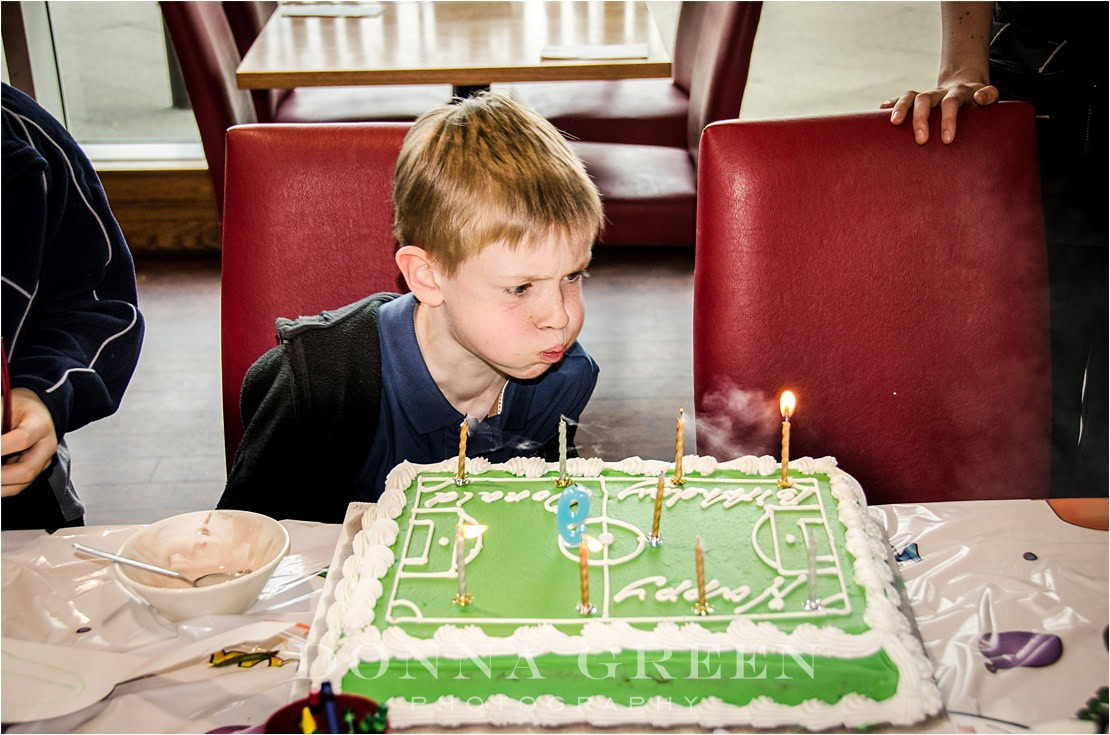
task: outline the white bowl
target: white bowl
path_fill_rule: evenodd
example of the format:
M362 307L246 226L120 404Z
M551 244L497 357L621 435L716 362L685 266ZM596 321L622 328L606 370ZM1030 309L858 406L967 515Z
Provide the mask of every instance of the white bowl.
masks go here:
M243 613L252 605L288 550L290 542L287 530L277 521L267 516L246 511L226 510L211 510L188 513L164 519L141 529L125 541L118 553L123 556L161 566L194 579L209 572L233 572L245 569L253 570L249 574L210 586L194 588L179 580L133 567L115 564L116 574L122 584L172 620L181 620L202 615Z

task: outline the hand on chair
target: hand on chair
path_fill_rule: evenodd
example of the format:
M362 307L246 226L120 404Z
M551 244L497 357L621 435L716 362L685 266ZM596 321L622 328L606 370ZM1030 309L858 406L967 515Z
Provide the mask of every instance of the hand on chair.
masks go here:
M942 80L936 89L926 92L909 91L896 98L885 101L879 105L881 109L892 109L891 124L899 125L906 119L908 111L912 110L912 125L916 142L920 145L926 143L929 137L929 116L932 108L941 105L941 139L946 145L955 139L957 112L960 107L973 103L984 106L994 103L999 97L998 89L982 80L964 79Z

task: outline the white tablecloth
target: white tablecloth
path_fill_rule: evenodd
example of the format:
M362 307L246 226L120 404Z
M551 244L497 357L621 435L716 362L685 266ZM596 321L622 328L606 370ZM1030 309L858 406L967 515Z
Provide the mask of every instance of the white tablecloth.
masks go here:
M1107 678L1108 658L1102 635L1108 619L1108 533L1067 525L1042 501L982 501L874 507L897 551L916 542L921 559L900 566L925 645L936 666L937 678L956 727L965 731L992 732L1019 731L1007 722L1026 725L1073 715ZM63 529L49 536L37 531L2 533L2 633L6 637L148 655L260 619L309 624L323 581L319 577L288 586L311 572L328 567L340 526L285 520L291 536L291 551L262 595L278 591L243 616L209 616L173 624L125 592L104 562L75 556L70 543L74 540L115 551L137 527L122 526ZM297 666L212 669L204 663L117 686L110 697L91 707L63 717L11 726L9 732L205 732L220 727L258 724L288 700ZM1056 633L1063 641L1063 655L1056 664L1040 668L1023 667L989 672L978 649L978 636L992 630ZM1038 559L1025 560L1024 552L1032 552Z

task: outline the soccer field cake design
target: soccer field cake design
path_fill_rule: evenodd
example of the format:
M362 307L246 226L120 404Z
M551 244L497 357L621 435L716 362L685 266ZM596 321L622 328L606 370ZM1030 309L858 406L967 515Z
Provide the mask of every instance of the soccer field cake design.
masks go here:
M458 484L455 460L432 465L401 464L390 473L381 500L365 511L338 580L330 579L320 649L309 675L339 681L339 689L388 702L392 726L514 725L803 726L811 729L916 723L942 708L929 661L901 609L881 531L867 512L862 490L831 458L793 460L788 488L779 483L780 465L771 457L746 457L720 463L710 457L684 457L685 483L676 485L668 474L658 506L660 542L652 535L660 472L673 473L674 464L633 458L612 464L596 459L568 459L569 488L559 487L557 465L523 457L495 466L482 459L466 459L466 483Z

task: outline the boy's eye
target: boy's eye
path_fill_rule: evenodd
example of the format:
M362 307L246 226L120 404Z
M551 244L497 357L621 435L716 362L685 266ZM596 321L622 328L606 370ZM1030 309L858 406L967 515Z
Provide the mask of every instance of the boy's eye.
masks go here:
M529 283L509 288L505 290L512 295L516 296L520 296L524 295L526 291L533 285Z
M582 270L570 274L565 277L567 281L573 283L589 277L588 271Z

